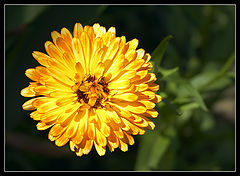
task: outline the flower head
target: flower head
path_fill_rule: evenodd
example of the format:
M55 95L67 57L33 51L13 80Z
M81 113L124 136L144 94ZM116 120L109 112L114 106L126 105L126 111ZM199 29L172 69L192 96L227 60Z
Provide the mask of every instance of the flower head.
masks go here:
M60 33L54 30L51 34L53 42L48 41L44 43L47 54L35 50L32 55L41 65L34 68L27 69L24 74L34 82L30 82L29 86L21 90L21 95L25 97L35 97L25 102L22 106L24 110L35 110L29 116L35 120L39 121L37 125L37 130L45 130L51 127L48 138L58 146L62 146L69 142L71 150L75 152L79 156L90 153L93 144L99 155L105 155L107 145L111 153L115 148L119 148L123 151L128 151L128 145L134 145L134 140L132 135L140 134L144 134L145 129L154 129L155 124L147 118L159 116L157 112L154 108L156 103L161 101L161 96L154 94L159 88L158 84L153 83L156 79L155 73L148 73L152 69L152 65L149 61L151 56L142 49L136 50L138 43L137 38L127 42L125 36L117 37L115 27L110 27L106 32L106 28L96 23L92 26L87 26L83 27L80 23L76 23L72 35L67 28L62 28Z

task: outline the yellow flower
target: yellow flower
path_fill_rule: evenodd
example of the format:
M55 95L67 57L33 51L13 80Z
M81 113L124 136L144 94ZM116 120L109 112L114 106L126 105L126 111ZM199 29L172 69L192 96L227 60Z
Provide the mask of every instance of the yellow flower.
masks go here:
M35 120L39 121L37 125L37 130L45 130L51 127L48 138L58 146L62 146L69 142L70 149L80 156L87 154L91 151L93 145L100 156L105 154L107 145L111 152L118 147L124 152L128 150L128 144L133 146L134 142L132 135L144 134L145 129L154 129L154 123L147 118L151 117L153 118L158 116L158 112L154 110L155 104L161 101L161 96L154 94L159 88L158 84L153 83L156 79L155 73L148 73L152 69L152 65L149 61L151 56L142 49L136 50L138 43L137 38L127 42L125 36L116 37L116 29L112 26L106 32L106 28L96 23L92 26L87 26L83 27L80 23L76 23L72 35L67 28L62 28L60 33L54 30L51 34L53 43L49 41L45 42L45 49L47 54L35 50L32 55L42 66L27 69L24 74L34 82L30 82L29 86L21 90L21 95L25 97L35 97L25 102L22 106L24 110L35 110L29 116Z

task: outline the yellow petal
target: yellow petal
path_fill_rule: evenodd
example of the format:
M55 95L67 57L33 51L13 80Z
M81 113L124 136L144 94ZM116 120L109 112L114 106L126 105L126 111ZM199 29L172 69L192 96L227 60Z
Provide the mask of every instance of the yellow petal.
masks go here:
M129 87L130 85L130 80L124 79L126 80L120 80L112 81L108 84L108 88L111 89L125 89Z
M68 77L72 77L74 76L74 72L73 71L71 67L70 69L70 65L65 63L60 62L57 60L50 58L48 61L50 68L55 69L53 70L58 70L60 72L65 74L62 75L66 75Z
M141 69L141 67L144 63L145 61L142 59L137 59L139 60L135 60L128 64L124 69L127 70L138 70L140 67Z
M123 93L121 94L116 94L112 96L113 99L117 99L118 101L121 100L133 102L137 100L138 98L138 96L136 94L132 93Z
M134 50L136 49L131 49L126 52L128 53L125 53L125 57L128 62L130 63L136 59L137 55L136 51Z
M109 61L113 60L113 59L119 48L120 38L115 38L110 45L107 50L102 62L105 63L106 60L111 60Z
M86 154L87 154L91 151L93 143L93 140L89 139L91 140L87 140L83 149L83 153Z
M109 149L110 152L113 152L115 148L113 148L111 143L109 142L108 141L107 145Z
M51 31L51 36L54 43L55 45L56 43L56 41L58 37L61 37L61 33L60 35L57 31L53 31L52 33Z
M41 52L37 51L33 51L32 56L42 65L47 67L48 65L48 59L51 58L47 55Z
M94 141L95 137L95 124L93 123L88 122L87 132L88 136L89 139L93 139Z
M121 120L117 113L113 110L111 109L107 110L106 111L106 112L111 120L115 121L114 122L118 124L121 123Z
M60 147L66 144L69 140L69 138L64 135L60 136L59 138L55 140L55 144Z
M115 103L113 103L109 102L109 103L116 112L120 115L124 117L131 117L131 113L126 109L121 106L120 106Z
M34 101L39 99L41 97L36 97L38 98L34 98L27 101L22 105L22 108L25 110L33 110L37 108L33 106L33 103Z
M25 97L32 97L36 96L36 92L33 90L35 89L33 89L29 86L21 90L20 94Z
M92 45L93 43L92 51L92 56L91 60L92 60L96 59L93 57L97 50L102 48L103 46L102 39L100 38L97 38L94 40L93 41Z
M74 34L74 38L80 38L81 32L83 31L83 27L80 23L76 23L74 27L73 34Z
M138 102L125 102L127 103L123 102L115 102L116 105L117 103L117 105L122 107L122 108L134 113L140 114L146 112L147 109L142 103Z
M155 124L150 120L148 118L144 116L142 117L146 122L147 120L148 125L147 129L151 129L152 130L155 128Z
M156 110L152 109L149 109L143 114L148 117L155 118L158 116L158 112Z
M65 97L57 99L56 104L58 106L64 106L71 103L76 101L77 100L77 96L69 96Z
M162 97L161 96L156 94L156 96L152 101L155 103L160 103L158 102L162 101Z
M115 37L115 35L108 31L102 36L103 42L103 44L108 47L109 47Z
M68 125L67 128L66 132L65 132L67 137L70 138L71 138L76 134L78 127L78 125L79 123L73 120L72 120L70 124L69 123L69 127Z
M128 145L133 145L134 143L134 139L131 135L126 132L124 132L124 138L120 140L122 140L124 142L130 144Z
M77 112L78 108L80 107L79 103L74 103L76 104L72 105L71 111L66 113L66 110L65 113L63 113L59 114L57 121L57 123L59 123L63 126L67 126L78 113Z
M37 97L39 98L35 98L37 99L32 103L34 107L38 108L38 107L47 103L51 102L53 102L51 101L56 99L45 97Z
M149 89L154 92L157 92L159 89L159 85L155 83L149 83Z
M98 79L101 77L102 77L104 71L104 67L105 68L103 63L101 62L100 61L97 65L96 69L95 70L94 74L97 80Z
M135 59L142 59L145 53L145 50L143 49L139 49L135 51L137 52L137 58Z
M63 59L66 64L65 66L68 66L66 67L72 71L72 72L76 72L75 67L76 61L74 57L74 55L66 53L63 54Z
M115 134L114 134L112 130L110 134L107 138L108 143L113 149L118 147L119 145L119 141Z
M40 112L34 111L30 114L30 117L34 119L35 120L41 120L41 115L43 114L38 113Z
M52 42L48 41L46 42L45 43L45 49L50 57L54 58L58 60L62 60L62 53Z
M107 145L107 141L105 136L96 128L96 141L98 145L102 146L106 146Z
M111 80L108 81L119 80L120 81L121 80L125 80L126 79L130 80L134 77L136 76L136 71L134 70L130 70L126 71L128 70L125 70L121 71L117 74L116 75L112 75L112 76Z
M57 120L58 114L60 111L61 110L54 109L50 111L48 111L48 113L41 114L41 118L40 116L42 122L46 123L47 124L55 122Z
M98 144L94 141L94 145L97 152L100 156L101 156L105 155L106 149L106 147L104 147Z
M116 32L116 28L115 27L111 27L108 29L108 33L109 32L113 34L117 33Z
M78 76L80 82L81 81L82 81L84 77L84 69L80 62L77 62L75 66L76 69L79 77Z
M119 125L114 123L112 123L110 124L111 128L111 132L112 130L116 136L116 137L120 139L124 137L124 133L123 132Z
M71 139L69 142L69 146L71 150L71 151L76 152L77 152L78 148L78 147Z
M106 111L100 108L96 109L96 112L99 118L105 122L108 123L110 123L112 119L109 118L109 116Z
M56 40L56 44L59 49L64 53L64 52L70 55L73 55L72 49L68 44L62 37L58 37Z
M73 46L72 44L73 48L74 57L76 61L76 62L80 62L84 69L84 73L86 73L86 63L84 57L83 48L81 43L79 39L77 38L73 38L73 42L72 40Z
M79 112L78 115L78 116L82 117L81 118L79 122L79 133L82 135L84 135L87 129L87 121L89 116L88 109L84 109L84 110Z
M29 68L31 69L27 69L25 72L25 75L29 78L34 81L38 81L40 77L40 76L36 71L34 68Z
M93 56L92 60L91 58L90 70L90 74L93 75L95 74L97 67L97 65L101 62L103 53L104 51L104 49L100 48L95 52L95 54Z
M75 144L79 144L83 139L83 137L79 132L80 128L79 130L79 125L77 125L77 129L75 133L75 137L74 135L71 139Z
M42 77L46 77L46 78L50 76L50 75L47 69L46 68L46 67L41 66L37 66L36 68L36 72Z
M122 119L124 123L128 126L130 127L128 128L130 128L132 132L130 132L134 135L138 134L139 132L139 127L138 127L127 120L127 119L124 118Z
M50 124L48 125L42 122L39 122L36 126L38 130L45 130L52 126L54 124Z
M137 72L135 77L132 79L130 80L133 82L143 79L145 76L146 78L147 73L148 75L148 70L142 70Z
M126 44L129 44L129 48L132 49L136 49L138 45L139 41L137 39L133 39Z
M72 38L73 38L71 33L70 32L67 28L62 28L61 31L61 35L63 38L71 48L72 45Z
M143 83L141 84L136 85L136 87L137 91L138 91L142 92L147 90L149 88L148 85L148 84Z
M148 122L144 119L140 119L142 120L138 122L134 122L134 124L142 128L146 128L148 126Z
M106 28L102 26L101 25L98 29L97 31L96 29L96 32L95 31L96 27L94 30L95 34L96 33L96 39L98 37L102 37L106 32Z
M63 97L68 97L74 94L72 93L74 92L67 92L59 91L55 91L50 93L50 97L58 98Z
M154 108L156 104L150 101L144 100L140 100L139 102L143 104L144 104L147 109L153 109Z
M118 52L117 52L115 57L117 57L121 54L124 54L124 56L129 46L127 45L126 44L126 37L125 36L121 36L120 38L121 40L120 41L119 48Z
M157 103L161 101L162 101L162 96L156 94L157 99Z
M86 74L89 74L89 67L91 56L92 45L88 35L86 32L82 32L81 34L80 41L81 41L84 55L84 57L86 65Z
M96 112L99 118L100 124L98 128L99 128L99 132L100 130L102 134L106 137L108 137L110 134L110 127L105 123L104 119L100 118L97 112L97 109Z
M68 77L61 72L53 68L48 68L48 69L51 73L53 78L59 82L67 86L71 86L70 87L74 85L75 84L73 80L69 79L69 77Z
M53 136L58 136L62 134L66 129L66 127L64 127L59 124L55 124L51 129L49 132L49 134L51 134Z
M147 64L151 58L151 55L148 53L146 53L143 58L144 59Z
M157 79L155 74L153 73L148 73L145 77L140 80L138 80L134 81L135 84L146 83L151 83L156 81Z
M145 99L145 98L149 100L153 100L156 96L156 94L154 92L150 91L146 90L148 91L144 91L140 93L144 95L142 98Z
M120 145L119 148L124 152L126 152L128 149L128 145L121 140L118 141L120 141Z
M107 70L104 75L105 75L105 78L106 76L108 80L110 80L114 78L114 77L118 75L118 74L122 69L124 62L124 55L122 54L111 62L109 62L113 64L108 64L111 66L108 68L106 68Z
M71 86L68 85L63 83L64 82L58 81L55 79L50 79L52 80L47 80L45 84L46 87L56 90L66 92L72 92Z
M38 93L40 94L38 95L44 95L48 94L52 92L52 89L50 89L45 86L38 86L34 88L34 91Z
M42 57L37 57L36 61L37 60L41 65L48 67L49 66L48 59L50 58Z
M93 26L94 32L96 35L98 32L100 27L99 23L95 23Z

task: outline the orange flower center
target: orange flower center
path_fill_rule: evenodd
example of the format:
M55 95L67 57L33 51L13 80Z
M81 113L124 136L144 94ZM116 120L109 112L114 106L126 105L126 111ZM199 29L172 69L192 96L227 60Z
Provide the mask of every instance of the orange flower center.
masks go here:
M79 84L78 89L75 91L78 97L78 101L81 103L86 104L93 108L96 108L103 107L109 93L109 89L107 87L108 84L105 81L103 77L99 78L98 80L93 76L89 75L83 80L81 84Z

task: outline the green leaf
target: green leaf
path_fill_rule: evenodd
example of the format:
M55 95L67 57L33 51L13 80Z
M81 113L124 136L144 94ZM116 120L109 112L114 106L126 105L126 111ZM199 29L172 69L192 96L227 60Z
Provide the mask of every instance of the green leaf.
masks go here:
M170 35L166 37L158 44L158 45L152 53L151 56L152 54L152 59L150 60L154 61L157 66L159 66L162 60L162 58L167 47L169 40L173 37Z
M155 130L147 132L144 136L141 136L142 141L140 141L138 153L135 168L135 170L143 171L144 170L155 170L159 168L159 164L162 158L164 157L167 150L170 145L172 140L176 137L176 130L174 125L169 123L166 127L160 128L159 129L157 125Z
M151 151L151 148L156 136L156 133L153 131L147 133L143 136L141 136L142 138L139 145L140 145L138 152L137 158L135 166L135 170L141 171L146 170L150 170L150 169L147 163L148 163L149 155Z
M162 75L161 79L165 78L173 74L178 71L179 67L178 67L171 69L166 69L159 67L158 70L161 74Z
M166 136L162 135L157 135L159 136L156 136L154 143L152 145L151 152L149 156L149 164L148 162L149 167L155 169L153 168L157 168L157 166L160 160L166 151L170 143L170 138Z
M185 80L182 80L181 82L181 86L188 91L188 95L189 93L195 100L204 111L208 111L208 110L203 100L203 99L197 89L193 86L192 85L189 81Z
M227 60L219 72L211 79L199 88L199 91L203 91L209 87L209 86L213 84L217 81L218 81L222 78L224 77L228 77L230 75L226 74L227 72L230 68L234 62L235 60L235 52L232 53L232 54Z
M175 136L175 129L171 127L167 127L164 134L158 132L160 131L152 131L145 134L140 142L140 146L138 152L135 168L135 170L139 171L157 169L158 164L161 159L169 146L172 138L173 137Z
M170 102L169 102L167 98L165 98L162 100L166 105L167 106L171 109L179 116L181 116L182 113L178 110L176 106Z
M199 104L195 102L189 102L191 103L187 103L183 105L181 105L179 109L181 109L179 110L186 112L184 111L189 111L193 109L195 109L199 107Z

